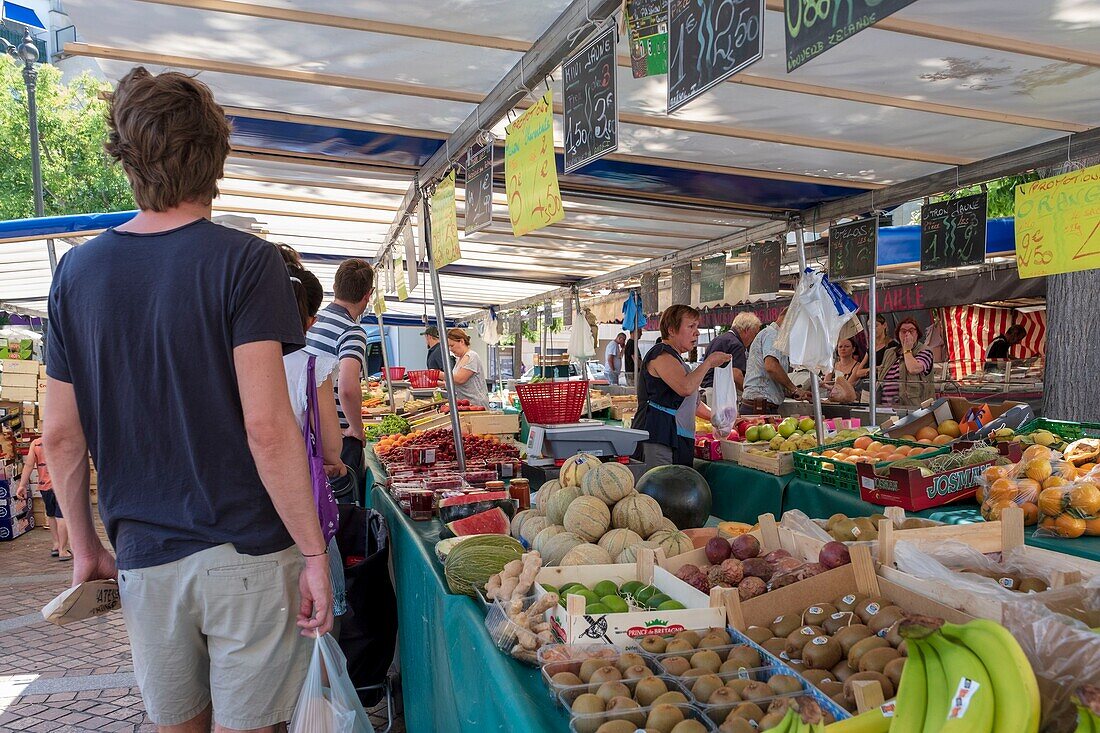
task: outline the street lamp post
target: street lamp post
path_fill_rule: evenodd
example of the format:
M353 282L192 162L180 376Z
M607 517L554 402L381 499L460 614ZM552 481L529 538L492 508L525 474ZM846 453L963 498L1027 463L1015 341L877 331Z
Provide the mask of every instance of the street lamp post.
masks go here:
M33 189L35 212L36 217L44 217L43 186L39 145L39 137L36 98L36 89L38 74L36 64L39 58L39 52L29 29L25 29L23 42L16 47L4 39L0 39L1 48L18 63L23 63L23 77L27 93ZM51 272L55 270L57 262L53 239L48 239L47 243Z

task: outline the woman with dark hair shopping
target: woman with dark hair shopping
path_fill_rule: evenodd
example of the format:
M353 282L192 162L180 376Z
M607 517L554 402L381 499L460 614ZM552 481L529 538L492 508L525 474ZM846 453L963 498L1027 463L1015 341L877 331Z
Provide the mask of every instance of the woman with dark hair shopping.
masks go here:
M934 354L922 343L923 331L914 318L905 318L895 328L895 337L900 345L887 351L883 363L879 368L879 378L882 385L882 400L884 405L917 406L936 395L932 372Z

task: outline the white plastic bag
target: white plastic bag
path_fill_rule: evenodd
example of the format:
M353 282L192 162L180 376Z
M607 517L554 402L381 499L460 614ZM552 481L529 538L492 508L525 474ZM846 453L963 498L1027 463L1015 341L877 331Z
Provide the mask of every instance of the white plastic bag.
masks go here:
M779 350L789 355L792 368L802 367L819 375L833 371L833 358L836 344L847 323L856 317L858 306L843 289L829 281L824 273L807 268L800 280L790 307L782 325L777 343Z
M347 673L346 659L332 636L327 634L317 638L305 682L289 726L289 733L373 733L373 728Z
M574 313L572 329L571 331L569 352L572 357L582 361L595 355L595 347L589 322L578 307Z
M712 414L711 423L716 432L716 437L723 438L729 435L738 417L738 396L731 365L714 368L713 377L714 403L711 407Z

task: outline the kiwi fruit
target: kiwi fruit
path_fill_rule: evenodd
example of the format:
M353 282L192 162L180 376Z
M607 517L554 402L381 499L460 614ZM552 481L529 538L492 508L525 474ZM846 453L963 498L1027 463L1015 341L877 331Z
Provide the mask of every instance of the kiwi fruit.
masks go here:
M888 663L896 659L901 658L899 653L892 647L889 646L872 650L862 655L859 662L859 672L871 671L883 673Z
M899 687L903 669L906 661L904 657L898 656L888 662L882 671L890 680L894 686L895 690Z
M592 676L595 671L603 667L608 665L608 660L602 658L586 659L581 665L579 672L579 676L584 683L590 682Z
M641 706L648 707L659 697L669 691L666 684L662 679L654 676L639 680L635 687L634 697Z
M838 541L843 542L847 542L856 540L858 531L856 522L845 517L834 524L830 534Z
M707 703L712 706L723 705L731 707L741 701L741 697L732 689L726 686L722 686L711 694ZM719 719L715 722L721 722Z
M841 645L835 638L824 636L817 636L802 649L802 659L807 668L818 669L830 669L838 663L844 656Z
M880 610L888 604L880 598L866 598L858 603L852 610L858 615L864 624L869 624L870 619L874 616L878 614Z
M676 638L669 642L666 646L665 653L681 653L694 651L695 647L694 643L688 639Z
M779 725L786 716L786 711L785 709L781 711L779 710L767 712L759 722L759 729L765 731L778 727Z
M574 715L584 715L604 712L606 705L604 700L596 694L591 694L587 693L579 696L575 699L571 706L571 710Z
M722 644L727 645L732 644L732 638L726 629L715 627L707 629L706 637L716 636L722 639Z
M607 665L594 671L590 677L589 682L591 686L596 687L610 681L619 681L623 679L623 675L617 668L610 665Z
M854 702L850 702L842 692L841 693L831 696L831 699L842 708L851 713L856 712L856 706Z
M847 659L843 659L834 666L830 671L834 679L839 682L844 682L857 671L849 667Z
M571 686L583 684L583 680L575 674L571 672L560 672L551 676L551 680L554 685L561 686Z
M653 672L645 664L638 664L626 669L623 673L623 680L638 680L645 677L653 676Z
M687 698L682 692L676 691L669 691L659 696L652 701L652 706L668 705L686 703L689 702Z
M744 700L749 701L755 701L767 698L774 697L775 693L767 683L751 680L739 693Z
M1011 591L1018 591L1021 582L1021 578L1011 573L1001 572L995 575L994 580L1003 587Z
M1048 590L1049 586L1043 579L1031 576L1025 576L1020 581L1020 583L1016 590L1021 593L1040 592Z
M908 656L907 650L908 650L908 641L903 639L901 643L896 647L899 653L904 657Z
M801 676L815 686L819 686L823 681L833 681L834 678L830 670L809 669L801 673Z
M670 733L676 725L684 720L684 714L681 709L669 704L658 704L651 710L645 723L645 728L649 729L653 729L662 733Z
M882 638L876 636L872 636L857 642L849 651L848 656L848 664L852 670L858 670L861 657L866 653L874 649L881 648L890 648L889 642Z
M868 518L858 518L853 520L855 527L852 533L857 541L869 541L877 539L877 526Z
M761 626L751 626L746 630L745 634L749 639L758 644L762 644L767 640L773 638L775 636L769 628Z
M786 614L776 618L770 626L771 633L777 637L786 637L791 633L803 625L801 621L801 616L796 614Z
M858 618L852 611L836 611L823 620L821 625L825 632L831 635L835 634L842 629L853 624L860 623Z
M701 635L697 632L692 630L685 630L675 635L675 640L681 640L688 641L692 648L697 648L701 639Z
M925 526L924 520L917 518L907 518L900 525L899 529L919 529Z
M725 662L723 668L727 667L731 662L737 665L732 671L736 671L742 668L751 669L763 666L762 660L760 654L756 649L746 646L739 646L730 650Z
M803 688L801 681L794 676L782 674L778 674L769 678L767 683L777 695L788 693L800 692Z
M838 522L849 519L846 514L839 513L835 513L826 520L825 528L827 532L832 531Z
M728 645L729 642L725 641L722 637L716 634L708 634L700 640L698 647L700 649L709 649L722 647Z
M641 711L641 707L639 703L629 697L615 697L607 705L606 710L609 719L616 720L625 720L630 722L637 726L643 725L645 721L645 715Z
M885 515L880 513L876 513L871 515L868 517L876 527L878 526L880 521L889 518Z
M822 626L823 622L833 614L837 612L836 607L831 604L825 603L821 603L809 607L803 612L802 619L804 624L814 626Z
M655 636L644 639L641 643L642 650L650 654L660 654L665 653L668 641L663 637Z
M629 652L621 655L616 664L619 670L625 673L628 668L638 665L645 665L645 659L638 654Z
M677 656L674 656L662 659L659 663L669 675L676 676L681 676L689 670L691 665L688 660Z
M630 691L628 687L621 682L613 681L608 681L599 686L596 693L606 704L616 697L630 697Z
M727 681L725 686L739 695L737 696L744 698L742 693L752 680L742 678L738 677Z
M634 733L638 727L631 722L624 720L608 721L601 725L596 731L596 733Z
M724 687L724 681L716 674L709 674L697 678L691 689L692 694L696 700L703 703L707 703L716 690Z
M707 733L707 729L702 723L697 720L684 720L674 726L671 733Z
M900 607L891 605L883 608L875 615L871 617L867 624L873 633L884 636L886 631L896 623L905 617L905 613Z
M692 655L690 662L692 668L706 669L714 673L717 673L722 664L722 660L716 652L712 650L701 650Z
M739 705L730 713L730 717L738 717L758 723L763 717L765 713L755 702L747 701Z
M837 695L842 695L843 691L843 683L830 679L822 682L818 687L824 694L830 697L833 697Z
M855 703L854 693L852 683L856 681L875 681L879 682L883 693L884 699L891 699L894 695L894 689L892 683L883 673L867 671L869 672L860 672L851 676L845 681L843 695L853 706Z
M687 679L692 679L715 673L710 670L705 668L692 668L680 676Z
M888 641L895 648L899 647L905 640L900 634L900 621L899 621L888 628L885 633L880 635Z
M787 642L785 637L774 637L767 640L761 644L764 649L777 657L786 658L786 648Z
M813 638L823 635L825 631L820 627L806 625L799 628L792 632L787 638L786 650L788 655L792 658L800 658L803 647Z
M864 600L866 599L866 596L859 594L848 594L836 600L834 604L839 611L854 611L856 606Z
M757 733L757 728L745 718L729 715L725 720L718 728L719 733Z
M800 674L804 672L807 668L803 660L799 659L793 659L791 660L787 660L786 663L791 669Z
M834 633L833 638L840 644L845 657L849 654L852 647L861 640L871 637L873 634L868 626L859 623L847 626Z

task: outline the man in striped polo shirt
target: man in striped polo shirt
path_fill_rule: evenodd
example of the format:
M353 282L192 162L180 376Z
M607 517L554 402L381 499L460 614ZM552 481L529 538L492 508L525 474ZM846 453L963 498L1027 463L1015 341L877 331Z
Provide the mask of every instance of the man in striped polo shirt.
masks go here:
M354 487L352 500L357 504L361 502L364 461L365 434L361 412L362 396L361 385L367 359L367 337L359 321L369 304L372 296L374 275L371 267L365 260L353 258L344 261L337 270L334 282L334 301L318 312L316 321L310 328L306 336L306 351L311 354L335 356L338 360L338 368L334 375L334 389L340 426L344 436L341 456L344 463L353 468L360 483Z

